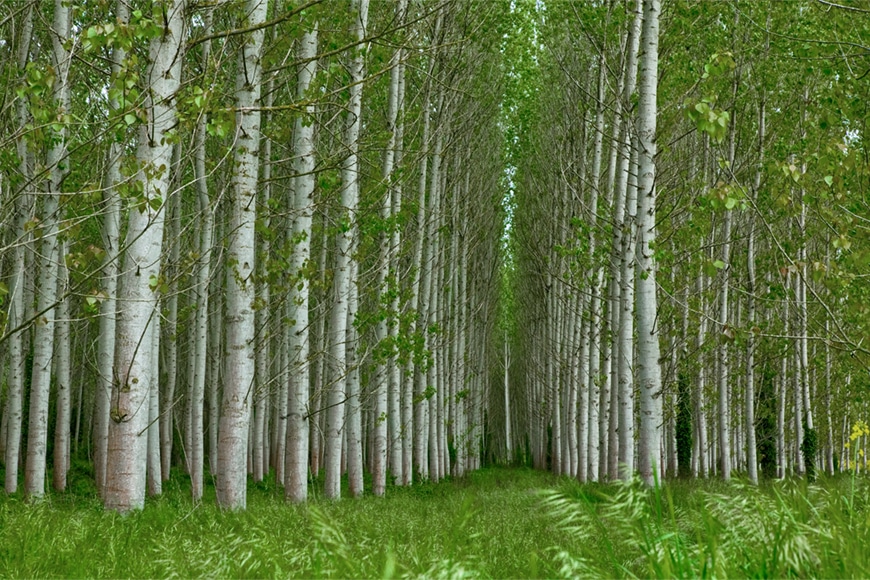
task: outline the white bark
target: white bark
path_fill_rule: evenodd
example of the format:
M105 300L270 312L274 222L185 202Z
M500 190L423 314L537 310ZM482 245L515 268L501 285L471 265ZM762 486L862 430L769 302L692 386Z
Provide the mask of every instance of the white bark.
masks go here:
M160 318L155 316L154 323L155 327L151 335L152 343L150 347L152 351L152 359L155 363L152 376L152 382L149 388L148 397L148 422L146 428L147 445L146 474L146 488L148 497L162 494L162 483L159 430L159 422L160 410L159 399L160 325Z
M346 431L346 463L349 492L352 497L360 497L363 493L363 475L362 424L361 391L359 367L360 363L358 351L359 337L354 322L357 316L359 299L357 282L359 265L355 258L350 260L350 285L348 297L347 341L345 366L347 370L345 379L346 415L345 427ZM355 238L351 245L350 255L355 256L357 248L357 242Z
M347 325L353 268L351 263L354 259L352 253L354 240L357 235L356 212L359 199L359 161L358 156L363 73L364 69L364 57L361 47L356 49L349 63L351 74L350 100L342 140L348 154L341 164L341 220L345 225L337 235L336 244L336 261L333 280L335 291L335 298L329 323L330 341L330 367L329 379L332 385L327 394L327 416L325 460L325 486L324 493L327 498L336 499L340 498L340 484L343 432L345 417L345 401L347 394L347 378L346 357L348 336ZM357 12L352 33L359 42L364 38L368 13L368 0L359 0L354 2Z
M68 272L64 259L67 252L66 241L60 243L58 254L59 259L58 276L58 289L59 303L57 307L55 361L56 413L53 458L53 486L56 491L65 491L67 483L67 475L70 464L71 383L70 338L69 287Z
M148 71L145 78L148 88L145 105L149 120L141 127L137 155L141 168L135 179L142 185L144 203L130 210L119 299L120 307L117 324L115 358L107 452L107 473L103 497L106 508L124 512L143 507L145 492L146 427L148 419L148 393L158 361L152 360L151 337L153 317L157 315L157 297L153 283L158 281L164 222L163 204L169 188L169 168L171 164L173 146L168 134L176 125L174 99L180 83L185 0L166 2L163 34L151 41Z
M596 432L599 417L600 353L601 296L604 279L603 265L599 266L595 254L598 236L597 225L604 137L605 87L605 58L603 47L598 63L599 74L598 81L593 158L590 179L591 186L589 227L589 256L594 269L589 284L593 290L589 302L589 334L583 338L588 342L588 364L587 383L579 386L587 391L588 407L587 413L581 415L581 433L585 432L587 436L581 443L581 456L584 460L580 468L580 481L590 480L598 481L599 451L599 439Z
M616 182L614 197L614 237L611 260L611 272L618 267L619 274L612 273L612 279L619 282L618 291L611 290L610 297L618 297L619 303L611 303L611 311L619 311L612 315L611 332L616 334L612 349L611 364L617 366L617 381L611 381L612 399L618 402L617 409L611 403L611 424L617 424L618 440L610 438L609 451L611 458L608 471L611 477L630 478L634 470L634 390L632 361L634 354L633 331L634 279L634 252L636 197L636 149L630 123L624 123L624 131L617 165ZM623 114L630 114L637 78L637 60L643 16L643 0L637 0L629 33L625 62L626 76L624 91L621 96Z
M42 220L42 237L36 262L38 282L37 293L37 311L39 318L35 327L33 342L33 365L30 389L27 455L25 469L25 493L32 497L44 496L48 431L49 396L54 343L57 288L58 255L57 230L61 217L59 208L60 186L68 170L66 143L66 123L61 123L60 130L52 130L52 144L46 155L46 164L49 169L48 191L43 197ZM57 108L56 115L69 115L69 74L71 58L70 45L70 6L62 0L55 0L53 20L51 28L52 52L52 64L54 75L53 95Z
M196 273L194 331L193 383L191 387L191 422L192 428L190 449L188 450L190 470L192 498L194 502L201 500L203 491L203 474L205 458L204 405L209 343L209 308L211 268L214 224L214 211L209 194L206 167L206 118L203 112L197 122L193 155L198 207L200 219L199 244L199 255ZM172 411L166 406L161 420L163 452L164 478L168 478L172 435ZM204 69L208 70L210 42L206 42L203 48ZM209 34L211 15L207 15L205 31ZM172 406L174 397L167 397L166 402Z
M247 454L251 399L255 381L255 365L254 354L255 324L253 306L255 291L253 276L256 258L255 239L255 221L259 166L260 126L261 115L259 110L262 72L261 59L264 31L260 29L252 32L239 54L236 76L235 98L238 111L236 115L236 136L232 182L232 215L227 256L226 375L221 406L216 487L218 504L225 508L242 509L246 508ZM266 21L269 0L247 0L243 25L254 27Z
M385 228L393 215L394 204L393 197L397 188L392 181L397 149L401 145L396 141L401 137L397 123L403 96L399 92L404 86L401 79L404 73L402 60L404 51L401 47L396 49L390 62L391 70L388 98L387 127L390 133L383 161L383 180L386 185L386 190L381 203L380 216L384 223L384 229L381 234L377 282L381 296L389 296L390 288L388 277L393 258L393 233ZM388 420L393 426L392 432L397 433L398 417L389 414L388 396L395 398L397 383L391 380L392 368L396 367L390 346L390 356L381 353L376 362L375 378L374 437L372 483L374 495L380 496L384 494L386 482L388 435ZM390 333L387 314L382 314L379 319L376 330L376 338L380 344L385 344ZM402 25L407 7L407 0L400 0L396 8L397 22ZM393 407L398 412L398 404ZM393 326L399 324L395 319Z
M640 434L638 444L638 469L646 484L651 485L661 481L662 399L662 380L660 362L659 328L657 324L658 307L656 294L655 227L656 219L655 156L657 151L656 134L659 21L661 8L659 0L644 0L644 13L641 43L640 75L638 83L639 103L637 134L639 143L637 189L638 206L637 213L637 260L638 274L636 282L637 350L637 363L640 399Z
M23 417L23 397L25 365L24 348L24 333L20 331L12 334L8 339L9 365L6 410L6 435L4 455L5 479L5 491L10 494L17 492ZM15 246L10 284L8 320L8 328L13 329L22 325L26 319L25 290L27 276L24 240L26 239L25 224L28 219L27 211L30 194L29 190L30 172L27 157L28 146L23 131L16 141L16 150L19 160L19 171L26 186L17 191L15 206L15 234L19 237ZM23 75L29 58L33 27L33 5L28 5L21 19L16 56L18 72ZM19 99L15 109L16 124L22 131L28 122L28 109L24 99Z
M297 116L294 128L294 208L297 212L293 225L293 237L295 243L291 257L290 274L299 278L297 283L292 284L288 297L289 319L294 323L288 329L290 365L288 399L287 439L285 461L285 499L296 502L306 501L308 493L308 467L310 416L309 393L310 367L309 296L310 284L301 273L310 260L313 208L313 193L315 184L313 126L310 118L314 112L314 105L306 105L305 116ZM312 30L304 34L298 49L298 58L305 63L299 70L297 76L296 100L304 100L316 70L317 30L316 24Z
M755 293L756 289L755 246L755 213L750 213L749 218L747 240L747 324L749 328L749 333L747 338L745 403L747 463L747 470L750 483L758 484L758 468L755 427L755 334L756 314ZM765 108L764 96L762 96L759 112L759 122L758 137L759 153L752 194L754 207L761 185L764 163L764 142L766 129Z

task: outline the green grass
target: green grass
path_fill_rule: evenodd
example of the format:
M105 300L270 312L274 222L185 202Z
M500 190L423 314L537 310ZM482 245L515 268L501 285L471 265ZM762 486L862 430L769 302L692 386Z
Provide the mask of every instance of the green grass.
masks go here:
M161 497L148 500L145 510L125 516L104 512L90 485L74 478L73 493L51 494L39 504L26 504L18 497L0 497L0 577L450 577L870 577L870 487L864 479L830 478L808 488L803 482L769 482L756 489L741 482L672 482L660 489L645 489L640 484L586 485L525 469L488 468L461 480L403 488L388 488L387 497L331 502L315 498L306 506L287 505L272 480L250 487L247 512L223 512L214 505L213 488L208 488L204 503L193 506L184 477L174 476Z
M250 486L247 512L223 512L214 505L213 487L208 489L204 503L194 507L180 478L174 478L161 498L149 499L144 510L125 516L104 512L93 493L55 494L32 506L15 497L0 499L0 577L323 577L456 576L523 577L550 575L555 571L547 567L552 545L570 549L553 519L541 511L540 489L557 487L560 481L550 475L529 470L486 469L462 480L404 488L388 488L386 498L367 497L336 502L315 499L306 506L287 505L273 482Z
M636 481L598 489L576 486L569 490L544 492L547 513L558 519L560 528L574 540L574 551L558 551L559 576L583 576L681 578L734 577L767 578L800 577L845 578L870 577L870 486L866 480L843 475L808 486L804 480L766 482L757 488L739 480L727 484L718 480L669 483L662 488L646 489Z

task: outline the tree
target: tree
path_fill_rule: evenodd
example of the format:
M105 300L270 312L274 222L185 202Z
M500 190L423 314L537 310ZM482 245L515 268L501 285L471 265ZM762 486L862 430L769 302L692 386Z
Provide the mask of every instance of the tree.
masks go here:
M234 153L232 211L227 266L226 376L221 405L216 488L219 505L231 509L245 509L246 501L248 432L254 381L254 344L255 336L254 315L255 227L259 166L260 126L261 114L259 108L262 72L261 54L265 32L261 27L268 13L268 0L248 0L240 24L254 29L249 38L244 40L240 48L236 76L236 129Z
M142 123L137 142L137 172L131 184L131 199L120 280L113 381L107 449L107 470L103 498L106 508L122 512L143 508L145 492L145 467L147 447L148 403L150 389L157 388L153 343L156 330L157 292L160 281L159 271L165 214L163 210L169 191L169 177L174 142L175 110L174 99L181 82L181 57L186 0L167 0L162 8L162 19L142 24L157 33L149 44L149 64L144 78L145 110L148 120Z

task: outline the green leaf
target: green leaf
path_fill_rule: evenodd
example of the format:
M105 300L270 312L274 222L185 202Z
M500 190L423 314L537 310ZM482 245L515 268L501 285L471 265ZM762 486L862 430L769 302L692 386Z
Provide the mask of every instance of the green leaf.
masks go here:
M719 269L719 270L724 269L726 265L724 261L720 260L714 260L712 264L714 268Z
M825 183L830 187L832 186L833 182L833 177L834 176L828 175L824 177L824 179Z

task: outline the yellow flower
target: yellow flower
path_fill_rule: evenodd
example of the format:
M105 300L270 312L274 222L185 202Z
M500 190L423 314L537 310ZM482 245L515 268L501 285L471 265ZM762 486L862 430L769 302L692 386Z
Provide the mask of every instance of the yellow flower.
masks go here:
M870 426L865 421L861 420L857 420L852 427L852 431L850 435L850 440L853 441L857 439L862 436L870 435Z

